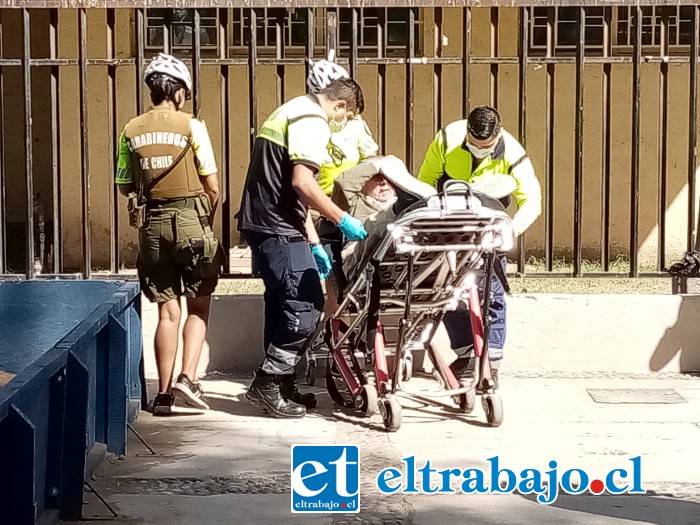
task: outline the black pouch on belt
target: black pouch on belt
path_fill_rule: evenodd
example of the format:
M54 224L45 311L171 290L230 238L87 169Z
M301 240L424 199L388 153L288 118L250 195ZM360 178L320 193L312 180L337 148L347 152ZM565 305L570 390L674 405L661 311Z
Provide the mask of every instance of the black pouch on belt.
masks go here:
M137 193L133 192L128 195L127 206L130 227L139 229L143 227L145 223L146 209L146 201L140 197Z

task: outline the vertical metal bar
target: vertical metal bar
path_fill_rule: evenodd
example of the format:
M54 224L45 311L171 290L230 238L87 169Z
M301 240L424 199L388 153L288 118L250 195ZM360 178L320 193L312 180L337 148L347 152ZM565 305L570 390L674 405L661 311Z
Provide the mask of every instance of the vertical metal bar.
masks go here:
M313 59L315 52L315 14L313 8L307 8L307 28L306 51L306 55L307 59ZM308 78L310 68L309 61L305 61L306 73L306 78Z
M163 33L163 49L164 53L168 54L172 54L172 26L171 22L172 12L171 10L167 10L166 14L163 20L163 25L162 29Z
M326 13L326 29L327 33L326 44L326 57L328 57L329 52L332 50L338 51L337 40L338 14L337 9L328 9Z
M110 65L108 69L108 102L109 108L108 115L109 123L108 127L110 134L109 141L111 148L108 157L110 178L114 176L115 170L114 154L117 150L118 133L116 108L117 104L116 91L116 66ZM109 202L110 216L110 271L114 274L119 273L119 252L118 207L119 198L117 185L112 183ZM115 9L107 9L107 57L111 60L116 59Z
M387 132L386 125L386 89L387 65L383 63L378 65L378 99L377 103L378 119L378 131L380 151L386 153L386 136ZM386 25L384 20L380 18L377 29L377 58L384 58L386 55L386 34L385 29Z
M659 115L660 122L659 137L659 172L658 217L659 231L657 255L657 271L663 271L666 263L666 212L667 188L667 162L668 142L667 138L668 128L668 62L664 60L669 56L669 20L668 11L665 7L662 12L662 21L660 35L660 52L662 59L660 66L660 82Z
M530 12L529 7L522 7L520 10L520 23L519 76L519 134L520 141L524 149L527 150L527 78L530 22L529 17ZM525 242L525 235L524 233L518 237L517 258L517 272L523 274L525 270L525 257L526 253Z
M51 66L51 136L52 158L52 196L53 238L52 242L53 252L51 273L62 273L62 258L61 207L60 148L59 117L59 99L58 95L60 66ZM50 49L50 57L54 59L58 58L58 25L59 13L58 9L52 9L50 17L50 33L49 37Z
M434 69L434 102L433 106L434 122L434 134L442 128L443 114L443 70L441 64L435 64ZM435 7L435 20L434 24L435 38L435 50L437 58L442 58L443 54L443 43L442 39L443 31L443 7Z
M250 133L250 149L253 150L257 131L257 97L255 88L256 80L257 50L257 14L255 9L251 9L249 13L250 17L249 34L250 34L249 43L248 75L249 91L249 111Z
M231 214L232 203L231 198L231 182L229 166L230 142L230 101L229 97L230 81L230 65L225 64L221 66L221 79L220 96L222 141L221 145L222 151L219 174L221 178L223 190L222 201L222 238L224 250L226 254L224 265L224 272L230 275L231 231L232 233ZM219 32L219 57L224 60L229 58L229 10L223 8L218 10Z
M414 158L413 160L414 148L413 142L414 132L414 79L415 75L413 63L415 44L415 12L412 8L408 8L408 24L407 26L408 36L407 40L408 44L406 52L406 127L405 141L406 163L409 172L413 174Z
M81 141L81 179L82 201L82 218L83 278L89 279L91 275L91 265L90 190L89 161L89 147L87 113L86 87L87 83L86 77L87 63L87 13L85 8L80 8L79 13L79 82Z
M5 236L6 220L5 197L5 168L4 157L5 149L4 145L5 129L4 100L4 69L0 65L0 274L5 273L6 235ZM2 15L0 12L0 58L4 58L3 45L3 30Z
M31 55L30 14L27 9L23 9L23 58L22 62L24 89L25 130L26 156L26 196L27 200L26 217L27 221L26 232L26 279L34 279L34 261L35 257L34 234L34 210L33 206L34 188L33 138L32 95L31 68L30 61Z
M690 68L689 110L688 177L688 249L698 249L698 241L700 237L696 231L695 212L696 169L697 165L697 98L698 90L697 73L698 51L698 35L700 31L700 6L694 6L693 21L693 29L691 43Z
M201 108L201 50L201 18L199 9L194 9L193 26L193 49L192 47L193 57L192 69L193 77L193 91L192 96L194 116L199 116Z
M491 58L496 58L499 54L499 38L498 29L499 19L499 7L492 7L490 10L490 36L491 50L490 54ZM492 63L490 66L490 103L493 108L498 108L498 79L499 67L498 63Z
M606 62L603 66L602 113L602 126L603 146L601 168L602 177L601 194L601 259L603 272L609 272L610 254L610 219L611 153L611 64ZM604 13L604 57L612 56L612 8L606 7Z
M583 111L584 107L584 62L586 27L586 7L579 7L578 11L579 17L579 30L576 54L576 77L575 100L576 105L575 132L576 139L575 148L574 214L573 271L574 277L581 277L582 273L582 209L583 187L583 149L584 145L583 134L584 116Z
M471 22L471 7L463 7L463 20L462 69L462 85L463 89L462 108L462 116L467 119L470 109L470 66L471 44L471 31L472 27Z
M638 277L638 234L639 212L639 181L640 159L640 94L641 86L640 71L642 48L642 9L637 5L634 9L635 15L635 26L633 68L632 116L632 144L631 167L630 210L630 244L629 248L630 266L629 273L631 277Z
M350 74L353 79L357 81L358 71L357 72L358 65L357 60L359 51L358 50L359 22L359 17L358 8L352 8L352 28L351 35L350 58Z
M284 38L283 25L281 17L277 16L275 20L275 39L276 57L278 61L284 58L284 51L285 45ZM276 66L276 86L277 106L280 106L284 101L284 76L285 72L284 65L278 63Z
M554 181L555 150L554 146L555 140L555 114L554 110L555 98L554 88L555 84L555 65L548 62L547 67L546 92L546 123L547 138L545 146L546 154L546 168L545 177L546 181L545 218L545 268L547 272L551 272L553 268L554 218L554 192L555 188ZM555 8L550 7L548 11L547 28L547 49L546 56L550 59L554 54L554 24Z
M143 113L143 97L142 86L144 70L145 53L144 44L144 33L145 9L138 9L136 12L136 33L135 38L137 54L136 63L136 87L137 113L139 114Z

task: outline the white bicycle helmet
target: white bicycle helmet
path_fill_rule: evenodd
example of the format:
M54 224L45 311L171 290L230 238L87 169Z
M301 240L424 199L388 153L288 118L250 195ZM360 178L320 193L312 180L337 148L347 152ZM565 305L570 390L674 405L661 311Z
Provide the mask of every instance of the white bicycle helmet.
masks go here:
M188 92L192 92L192 81L190 73L188 69L184 63L172 56L160 52L149 64L146 69L144 76L144 82L151 74L160 73L169 76L183 83Z
M345 69L334 62L334 51L330 50L328 60L321 60L317 61L309 60L310 66L309 75L307 79L307 85L311 93L317 93L328 87L332 81L342 78L350 78L349 74Z

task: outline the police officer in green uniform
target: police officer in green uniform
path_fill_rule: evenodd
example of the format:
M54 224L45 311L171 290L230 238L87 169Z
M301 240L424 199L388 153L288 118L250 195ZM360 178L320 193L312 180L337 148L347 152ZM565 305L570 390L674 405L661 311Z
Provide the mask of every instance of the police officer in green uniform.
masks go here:
M518 207L512 221L515 236L522 234L541 214L541 190L531 162L521 144L501 126L500 114L490 106L480 106L473 109L467 119L453 122L438 132L428 149L418 177L420 181L425 182L440 190L446 180L457 179L488 187L490 178L495 179L494 175L506 175L513 178L515 189L512 193ZM444 322L452 343L452 347L459 358L450 366L458 376L469 376L473 367L473 342L468 312L462 304L460 309L445 316ZM505 281L494 274L491 284L492 299L490 309L491 323L489 335L489 354L496 384L498 387L498 368L502 360L506 334L506 322ZM501 264L498 274L505 277L506 257L502 254L496 264ZM510 202L510 194L500 201L506 208Z
M296 387L296 368L320 317L324 301L319 274L326 279L332 270L329 258L319 241L309 209L314 209L334 223L348 240L362 240L367 235L361 222L338 208L322 190L315 177L327 154L327 147L332 131L341 129L363 105L361 89L353 80L336 76L331 68L318 72L321 88L315 93L294 98L281 106L264 122L256 138L244 188L238 219L238 229L251 248L254 271L263 278L265 309L264 345L265 356L246 395L247 399L275 417L303 417L308 409L317 405L313 394L301 394Z
M217 168L211 144L205 124L182 110L191 93L192 81L187 66L170 55L158 54L146 68L144 80L149 89L153 107L146 113L131 119L120 135L116 182L121 193L129 198L130 221L139 231L138 273L142 290L149 300L158 304L159 321L155 336L155 349L159 378L159 391L153 403L153 413L158 416L170 414L176 396L191 406L209 409L201 385L196 379L197 366L206 335L211 295L217 285L222 260L220 247L211 227L219 198L219 188ZM182 371L171 389L178 345L181 314L180 297L185 295L187 303L187 317L183 330L184 341Z

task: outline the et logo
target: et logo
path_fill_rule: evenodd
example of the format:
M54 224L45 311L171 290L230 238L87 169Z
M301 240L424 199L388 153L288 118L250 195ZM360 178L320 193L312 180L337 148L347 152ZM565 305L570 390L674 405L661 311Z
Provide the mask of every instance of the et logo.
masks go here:
M352 445L293 445L291 452L291 513L355 513L360 511L360 476L359 447Z

